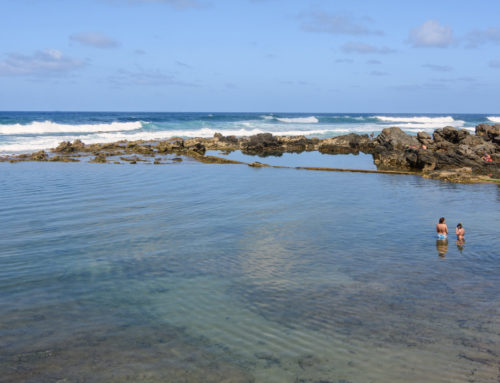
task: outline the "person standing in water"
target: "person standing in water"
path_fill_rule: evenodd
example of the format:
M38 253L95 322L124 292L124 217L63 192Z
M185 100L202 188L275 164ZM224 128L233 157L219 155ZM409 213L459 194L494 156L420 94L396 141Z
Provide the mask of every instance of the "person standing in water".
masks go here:
M465 239L465 228L464 230L463 225L461 222L457 224L456 230L457 240L462 241Z
M463 249L465 242L465 230L462 223L459 223L456 228L457 241L456 242L457 246L460 251L460 253Z
M445 218L443 217L442 216L439 220L439 222L436 226L437 236L438 236L438 240L443 240L447 239L448 233L448 228L445 222Z

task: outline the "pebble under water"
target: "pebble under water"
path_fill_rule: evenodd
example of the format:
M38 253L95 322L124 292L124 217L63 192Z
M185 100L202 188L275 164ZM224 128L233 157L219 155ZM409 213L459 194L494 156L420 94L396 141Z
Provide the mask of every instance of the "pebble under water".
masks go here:
M459 185L404 175L319 172L292 169L252 168L242 165L212 165L186 162L167 165L134 165L43 163L0 163L0 220L0 380L7 382L363 382L496 382L500 381L500 237L499 233L500 187L489 184ZM451 233L458 222L463 222L466 232L466 245L457 244L452 234L447 242L435 241L435 225L440 216L446 217Z

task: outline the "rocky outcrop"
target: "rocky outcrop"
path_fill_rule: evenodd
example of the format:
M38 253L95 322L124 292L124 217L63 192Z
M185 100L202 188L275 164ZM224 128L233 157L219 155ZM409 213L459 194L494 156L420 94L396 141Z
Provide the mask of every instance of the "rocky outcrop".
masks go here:
M190 157L200 162L226 164L239 162L216 156L206 156L206 150L218 150L224 153L239 150L246 154L262 156L279 156L285 153L299 153L305 151L317 151L327 154L357 154L361 152L373 155L374 161L379 171L423 174L427 177L444 179L456 182L472 182L480 177L500 178L500 124L493 125L481 124L476 127L475 134L471 134L468 130L451 127L436 129L432 135L426 132L418 132L416 136L408 135L398 127L386 128L373 140L367 135L350 134L323 139L301 136L283 137L265 133L247 137L224 136L218 132L212 138L195 138L185 139L177 137L159 141L120 141L112 143L86 145L79 140L72 142L61 142L50 154L44 151L34 153L0 157L0 161L76 161L75 156L93 156L91 162L105 163L110 162L120 163L115 157L130 164L141 162L160 164L173 163L185 157ZM260 167L267 165L255 162L249 166ZM177 156L167 161L169 153Z
M409 147L417 147L419 143L416 137L404 133L400 128L394 127L383 129L381 133L375 138L375 142L377 147L382 148L386 151L399 151Z
M500 146L495 142L500 126L481 125L476 128L476 135L472 135L468 130L449 127L435 130L432 137L426 132L418 132L415 143L414 137L410 136L396 128L385 129L375 140L378 144L375 148L374 159L379 169L390 170L407 170L421 172L427 176L457 181L463 173L462 182L467 182L475 176L489 175L493 178L500 178ZM491 157L491 162L485 159L486 153Z
M367 153L372 153L375 147L375 145L369 137L368 135L359 135L353 133L345 135L329 138L322 140L318 146L318 150L323 153L328 154L351 154L349 153L357 154L361 151Z
M477 126L476 127L475 131L476 135L481 137L487 141L490 141L496 144L500 144L500 124L488 125L490 124L481 124Z

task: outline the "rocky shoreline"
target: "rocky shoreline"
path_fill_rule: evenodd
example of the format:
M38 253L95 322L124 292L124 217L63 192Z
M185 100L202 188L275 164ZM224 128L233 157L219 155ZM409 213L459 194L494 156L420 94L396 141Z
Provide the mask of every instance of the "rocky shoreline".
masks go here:
M458 129L451 127L436 129L432 135L422 131L415 136L410 136L397 127L385 128L376 138L367 135L349 134L325 139L309 138L302 136L274 136L268 133L246 137L224 136L218 133L211 138L198 138L184 139L176 137L160 141L122 141L111 143L86 145L80 139L73 142L61 142L59 146L47 152L41 151L35 153L5 156L0 157L0 162L41 161L52 161L75 162L85 158L94 163L131 163L144 162L156 164L164 164L182 161L183 156L205 163L244 163L217 156L205 156L206 150L216 150L225 154L239 150L244 154L262 156L280 156L284 153L300 153L306 151L317 151L324 154L357 154L361 152L372 155L378 171L364 171L385 173L418 174L428 178L436 178L458 183L497 182L500 177L500 125L481 124L476 127L474 135L464 129ZM342 169L299 167L308 170L345 171L363 171ZM256 167L267 166L259 161L247 165Z

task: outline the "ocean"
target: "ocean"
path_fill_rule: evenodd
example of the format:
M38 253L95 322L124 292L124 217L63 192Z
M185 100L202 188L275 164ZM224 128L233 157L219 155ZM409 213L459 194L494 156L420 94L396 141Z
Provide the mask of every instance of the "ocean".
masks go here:
M455 184L409 175L320 172L285 168L255 168L238 164L206 164L187 160L178 163L129 165L45 162L0 163L0 382L254 382L259 383L376 382L498 382L500 353L500 188L494 184ZM1 112L0 136L3 153L51 148L62 140L82 139L86 143L130 139L223 134L270 132L278 134L333 135L351 131L370 133L395 124L412 133L453 124L472 130L476 123L491 121L495 116L449 115L436 116L332 115L306 114L15 113ZM304 153L265 158L275 165L322 164L330 159L344 167L374 167L370 155L327 155ZM451 234L447 241L436 241L435 226L440 216L446 217ZM453 232L459 221L466 230L465 243L456 242Z
M104 112L0 112L0 154L7 154L36 151L55 147L62 141L82 140L85 144L112 142L120 140L163 139L175 136L182 137L211 137L217 132L227 135L246 136L267 132L277 135L300 135L323 138L351 133L366 134L377 134L386 127L397 126L411 134L415 134L419 131L426 131L430 133L435 129L450 126L467 129L473 132L476 124L500 122L500 117L493 115L465 114L451 114L433 115L366 113L358 114L327 114L309 113L301 114L279 113L146 113Z

